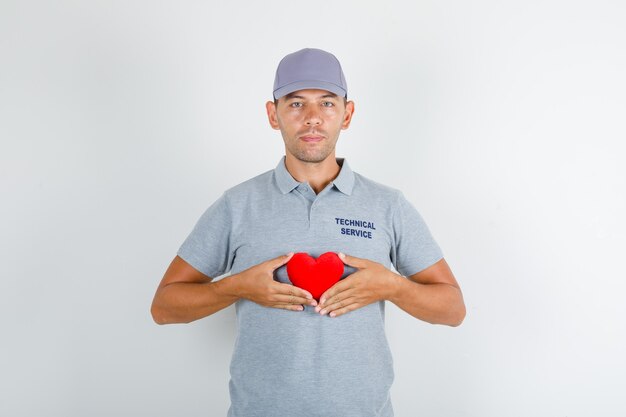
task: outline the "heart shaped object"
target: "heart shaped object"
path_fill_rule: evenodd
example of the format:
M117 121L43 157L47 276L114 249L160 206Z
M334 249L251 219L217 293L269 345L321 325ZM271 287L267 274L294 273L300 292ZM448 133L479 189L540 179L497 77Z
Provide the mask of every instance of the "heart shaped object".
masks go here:
M298 287L309 291L317 301L325 291L339 281L344 271L344 264L335 252L326 252L316 259L306 253L295 253L286 265L287 273L292 284Z

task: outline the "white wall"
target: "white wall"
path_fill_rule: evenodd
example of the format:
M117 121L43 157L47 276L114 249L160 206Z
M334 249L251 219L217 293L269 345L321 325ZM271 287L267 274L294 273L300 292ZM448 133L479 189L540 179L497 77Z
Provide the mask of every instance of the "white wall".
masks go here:
M351 128L340 136L337 155L347 157L356 172L403 190L426 219L460 282L469 312L461 328L451 328L419 322L388 302L387 330L395 361L396 379L392 393L397 416L624 416L626 412L623 390L626 374L623 252L626 248L625 210L626 6L618 1L520 1L292 2L220 2L84 1L33 2L1 0L0 5L0 274L1 341L0 346L0 414L4 416L224 416L228 406L228 369L235 333L234 306L190 325L156 326L149 315L150 301L166 267L204 209L226 188L274 167L284 150L280 134L268 126L263 105L271 96L274 71L281 56L306 46L330 50L342 61L356 110Z

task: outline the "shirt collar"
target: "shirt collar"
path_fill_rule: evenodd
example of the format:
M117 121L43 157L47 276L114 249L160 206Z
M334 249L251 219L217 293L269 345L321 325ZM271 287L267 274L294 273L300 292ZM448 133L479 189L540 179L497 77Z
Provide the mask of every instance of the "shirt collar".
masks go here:
M345 158L336 158L337 163L341 166L340 171L337 177L332 182L333 184L338 190L347 195L351 195L354 186L355 178L354 174ZM286 157L282 156L274 171L278 187L283 194L289 193L300 184L297 180L295 180L286 168L285 161Z

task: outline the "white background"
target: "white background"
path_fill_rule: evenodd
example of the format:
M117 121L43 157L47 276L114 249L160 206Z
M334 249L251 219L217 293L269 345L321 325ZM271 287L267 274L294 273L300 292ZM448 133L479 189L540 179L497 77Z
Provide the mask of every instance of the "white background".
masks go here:
M402 190L426 219L463 289L468 314L460 328L429 325L387 303L387 330L397 374L391 394L397 416L626 416L625 383L625 225L626 6L620 1L556 1L256 2L71 1L39 2L1 0L0 5L0 298L0 414L4 416L224 416L228 407L228 369L235 333L234 305L192 325L157 326L148 312L157 285L176 251L206 207L226 189L274 167L285 150L279 133L268 126L263 103L271 97L274 70L281 57L304 47L326 48L341 60L356 109L352 126L340 136L336 155L347 158L355 172Z

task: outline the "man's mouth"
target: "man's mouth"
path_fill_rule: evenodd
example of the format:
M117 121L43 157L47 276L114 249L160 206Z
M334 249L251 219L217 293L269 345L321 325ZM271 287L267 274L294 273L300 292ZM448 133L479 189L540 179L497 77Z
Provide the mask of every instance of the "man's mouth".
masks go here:
M301 136L300 139L306 142L318 142L324 139L324 137L323 136L311 135L304 135L306 136Z

